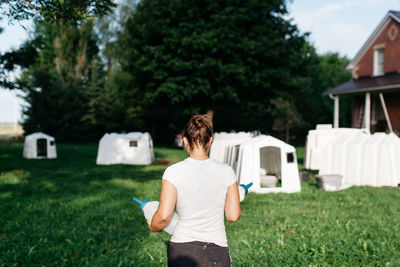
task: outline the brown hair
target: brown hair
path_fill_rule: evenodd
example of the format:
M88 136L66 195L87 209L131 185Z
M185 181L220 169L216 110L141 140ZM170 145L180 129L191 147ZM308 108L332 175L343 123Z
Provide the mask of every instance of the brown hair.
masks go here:
M188 122L185 127L183 136L187 138L189 145L190 149L193 149L193 145L195 144L207 150L208 150L208 144L210 139L213 135L213 124L210 118L206 115L193 115Z

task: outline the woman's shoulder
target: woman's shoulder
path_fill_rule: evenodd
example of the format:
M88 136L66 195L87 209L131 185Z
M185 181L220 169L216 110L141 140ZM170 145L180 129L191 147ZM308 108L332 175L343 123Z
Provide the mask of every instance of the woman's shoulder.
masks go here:
M166 168L163 175L163 179L172 180L174 180L182 176L182 173L184 173L185 164L184 160L175 163Z
M186 166L187 164L186 158L185 160L182 160L175 163L169 166L168 166L166 170L171 170L169 171L173 170L180 169Z

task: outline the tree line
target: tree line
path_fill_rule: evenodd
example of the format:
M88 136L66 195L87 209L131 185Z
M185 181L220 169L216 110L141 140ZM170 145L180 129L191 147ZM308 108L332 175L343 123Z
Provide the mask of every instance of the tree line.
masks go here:
M322 92L350 79L351 75L345 68L350 60L335 53L319 55L309 40L308 33L301 33L296 25L287 17L288 13L285 0L263 1L161 0L121 1L116 8L113 1L50 1L61 5L36 6L47 1L14 1L19 4L2 16L18 19L31 16L34 21L34 28L29 39L17 49L7 52L0 56L0 82L3 87L22 90L27 104L23 109L24 119L23 125L26 133L41 131L48 133L63 141L95 141L106 132L149 131L156 141L169 143L179 131L192 113L208 113L212 115L216 131L243 131L256 130L275 135L291 142L298 141L303 142L306 131L319 123L332 123L332 101ZM351 104L350 100L341 101L342 125L350 124ZM19 68L22 74L14 81L7 80L4 74ZM3 1L1 5L7 5L13 1ZM30 2L32 6L25 6L25 2Z

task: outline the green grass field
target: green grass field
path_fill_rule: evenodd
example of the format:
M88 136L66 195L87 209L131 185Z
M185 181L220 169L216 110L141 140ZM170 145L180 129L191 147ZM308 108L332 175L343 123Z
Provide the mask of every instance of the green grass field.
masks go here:
M156 163L149 166L132 166L124 165L96 166L95 161L98 146L94 144L81 145L57 144L58 160L28 160L22 158L22 144L2 141L0 148L0 266L166 266L166 247L170 236L165 233L151 233L140 210L131 199L132 195L146 199L155 199L159 197L162 173L168 164L185 157L185 151L170 148L156 148ZM237 223L227 223L226 228L233 266L400 266L400 190L392 188L355 187L339 192L327 192L317 189L315 180L302 184L302 192L294 194L273 194L263 195L249 194L242 204L242 217Z

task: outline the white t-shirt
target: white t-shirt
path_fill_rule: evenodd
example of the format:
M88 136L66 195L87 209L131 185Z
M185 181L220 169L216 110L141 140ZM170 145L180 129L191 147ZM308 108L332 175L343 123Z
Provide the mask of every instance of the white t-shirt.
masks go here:
M224 212L225 200L228 187L236 181L236 177L232 168L226 164L220 163L212 159L202 160L197 160L188 158L183 161L177 163L167 168L164 173L163 179L168 180L176 187L178 196L177 200L176 209L179 216L179 220L170 241L178 243L196 241L214 243L220 246L228 247L224 223Z

